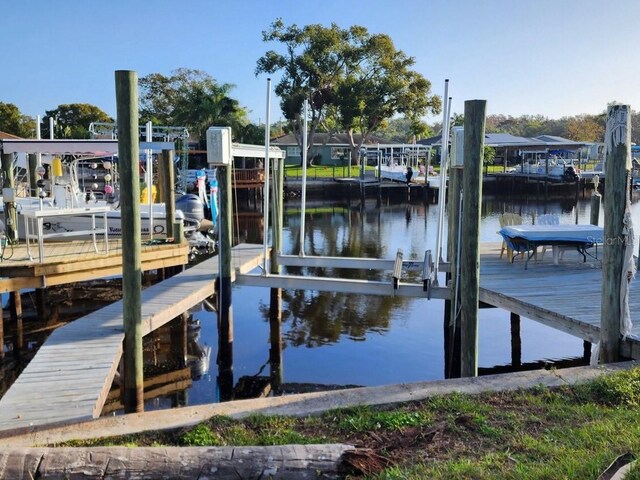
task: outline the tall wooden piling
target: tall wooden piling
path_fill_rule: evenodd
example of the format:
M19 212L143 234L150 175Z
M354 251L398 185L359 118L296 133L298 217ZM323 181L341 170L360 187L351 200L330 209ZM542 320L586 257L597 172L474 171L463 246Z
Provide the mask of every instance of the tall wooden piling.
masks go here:
M231 165L217 169L222 173L218 175L220 202L219 223L219 257L220 261L219 270L218 295L218 330L219 334L218 379L221 400L231 400L233 396L233 324L231 267L232 245L232 222L233 218L232 205L232 176Z
M124 404L126 413L140 412L144 409L143 396L143 361L141 315L141 233L139 167L139 132L137 74L133 71L115 71L118 141L121 194L122 228L123 285L124 353Z
M625 252L627 244L623 223L629 197L631 161L630 150L630 107L626 105L613 105L608 108L605 141L606 164L605 169L606 186L604 194L604 245L603 249L601 322L600 359L602 363L619 361L621 329L624 311L621 307L623 291L621 283L625 270Z
M461 294L461 376L466 377L477 376L478 338L479 266L480 257L479 252L479 231L481 214L482 176L484 141L486 100L471 100L465 102L464 123L464 163L463 186L463 214L461 230L461 237L465 239L461 246L460 270Z
M4 213L5 235L8 242L15 243L18 237L17 232L17 225L16 206L15 202L6 202L7 196L3 195L5 199L4 206ZM3 177L2 189L13 189L15 196L14 180L12 160L14 155L2 153L1 162Z
M162 150L162 164L158 170L161 201L165 203L165 216L166 234L167 238L174 238L175 206L175 192L174 169L174 152L171 150Z

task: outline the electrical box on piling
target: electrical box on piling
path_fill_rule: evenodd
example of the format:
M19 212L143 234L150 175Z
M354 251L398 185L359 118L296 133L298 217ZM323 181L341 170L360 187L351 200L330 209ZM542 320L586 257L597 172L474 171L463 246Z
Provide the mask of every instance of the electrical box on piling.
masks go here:
M231 164L232 152L232 146L231 127L209 127L206 132L207 150L207 161L210 166L227 166Z
M450 151L451 165L453 167L464 167L464 127L452 127L451 144L451 153Z

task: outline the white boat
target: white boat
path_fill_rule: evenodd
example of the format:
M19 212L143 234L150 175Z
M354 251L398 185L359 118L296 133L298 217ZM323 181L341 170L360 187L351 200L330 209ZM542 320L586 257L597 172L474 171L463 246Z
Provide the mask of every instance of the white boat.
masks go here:
M384 164L380 166L380 174L381 178L394 181L405 182L407 181L407 167L403 165L393 164Z
M534 176L557 177L559 179L563 179L567 181L573 181L579 178L578 170L573 161L554 157L552 157L547 160L537 160L532 163L526 162L522 163L516 172Z
M47 212L43 222L43 234L48 235L57 233L86 232L75 235L61 235L55 238L77 239L90 237L93 222L98 218L96 228L104 228L110 238L119 238L122 234L121 211L119 207L119 190L116 182L117 174L113 165L109 160L100 163L100 169L96 159L91 160L90 165L94 173L89 175L89 184L82 188L83 179L87 174L83 166L88 160L73 160L64 164L58 159L58 175L41 183L42 198L38 197L14 195L12 199L16 206L18 239L25 239L25 219L23 213L35 210L43 210ZM143 191L140 205L141 233L144 238L166 239L166 209L164 203L143 203L147 196ZM197 231L204 212L202 208L197 216L187 216L179 209L175 209L175 221L183 223L187 239ZM108 207L106 214L106 225L102 225L102 216L78 213L68 214L79 209L90 209L95 207ZM56 158L42 158L43 164L54 164ZM0 202L0 207L4 212L4 196ZM50 167L49 172L53 172L56 168ZM202 241L198 238L198 247Z
M376 162L380 175L380 179L384 179L406 183L410 182L415 183L424 183L427 174L426 167L430 162L431 147L426 147L422 145L409 144L407 145L378 145L369 148L366 152L366 157Z

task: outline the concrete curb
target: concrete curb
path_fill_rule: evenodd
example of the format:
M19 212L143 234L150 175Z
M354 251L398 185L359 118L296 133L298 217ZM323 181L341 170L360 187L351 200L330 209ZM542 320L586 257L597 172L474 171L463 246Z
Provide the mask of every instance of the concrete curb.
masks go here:
M0 446L28 446L51 445L70 440L82 440L130 434L144 431L171 429L190 426L217 415L241 418L257 413L267 415L300 416L317 415L331 409L366 405L371 406L392 404L422 400L434 396L452 393L476 394L491 391L504 391L530 388L538 386L552 387L585 383L602 375L638 366L637 362L622 362L594 367L577 367L559 370L541 370L491 375L472 378L444 380L359 388L235 401L156 411L101 418L72 424L42 426L16 430L0 431Z

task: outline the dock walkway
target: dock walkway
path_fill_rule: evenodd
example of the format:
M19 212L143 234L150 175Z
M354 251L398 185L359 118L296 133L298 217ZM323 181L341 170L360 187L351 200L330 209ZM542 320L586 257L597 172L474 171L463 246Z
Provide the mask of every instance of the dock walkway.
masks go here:
M122 301L118 301L54 331L16 381L0 400L0 430L12 429L54 423L61 423L99 417L121 358L124 338ZM145 335L165 324L208 297L214 294L214 279L218 272L218 257L213 257L142 291L142 330ZM256 267L263 258L263 246L242 244L233 248L232 266L245 273Z
M30 260L25 243L14 246L4 246L0 260L0 293L19 291L28 288L44 288L57 285L92 280L122 274L122 239L110 239L107 253L95 252L92 241L79 241L45 242L46 257L44 262ZM187 242L177 243L159 241L149 243L144 241L141 247L141 262L143 271L188 264L189 248Z
M99 417L121 357L124 334L121 302L117 302L54 331L15 383L0 401L0 431L54 423L61 424ZM560 264L554 266L550 252L540 261L530 261L528 270L524 270L524 260L517 259L513 264L498 255L500 243L490 246L484 245L480 263L480 300L592 342L599 341L602 270L599 260L584 262L577 252L566 251ZM142 292L143 335L151 332L214 293L213 279L218 272L218 258L214 257L147 289ZM634 326L632 333L622 344L622 354L635 359L640 359L640 288L632 282L630 292L630 309ZM233 267L246 274L262 261L263 246L242 244L233 248Z
M602 271L600 261L591 259L584 263L577 251L565 250L563 260L557 265L553 265L551 252L547 252L542 260L530 260L528 269L524 270L524 261L518 258L511 264L506 259L506 254L500 259L498 253L500 244L498 243L493 251L487 250L487 245L483 246L480 264L480 301L509 311L594 343L599 342L600 334ZM631 285L629 296L630 311L633 324L632 334L622 343L622 352L625 356L640 360L640 289L636 279Z

